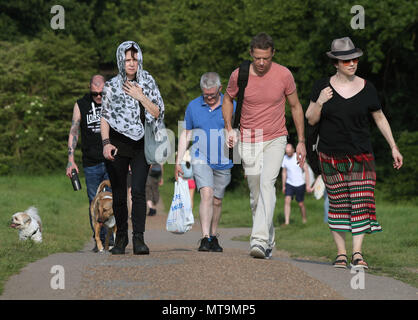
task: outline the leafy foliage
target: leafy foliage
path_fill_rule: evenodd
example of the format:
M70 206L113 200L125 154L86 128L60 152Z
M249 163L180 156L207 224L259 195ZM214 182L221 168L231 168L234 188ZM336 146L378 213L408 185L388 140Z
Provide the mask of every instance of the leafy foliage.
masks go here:
M87 89L89 76L99 71L108 78L116 74L115 51L120 42L130 39L137 41L143 50L144 66L155 78L163 95L166 108L166 125L177 133L177 122L182 120L188 102L200 94L199 79L204 72L215 71L220 74L224 90L231 74L243 59L249 59L249 42L254 35L262 31L269 33L275 41L276 53L273 60L286 66L292 71L297 84L299 98L304 108L308 106L312 84L319 78L332 75L335 71L324 53L329 50L332 39L347 36L351 37L356 45L365 52L360 61L358 74L374 83L378 90L382 105L396 138L404 131L416 132L417 72L410 72L417 67L417 27L418 7L416 1L366 0L361 1L365 11L365 29L352 30L350 23L353 15L350 11L353 4L342 0L237 0L220 2L216 0L124 0L104 1L92 0L76 1L64 0L60 3L65 9L65 30L51 30L50 25L52 1L0 1L0 111L1 117L0 173L7 173L15 169L35 171L54 170L65 166L66 143L73 104ZM387 180L399 173L388 168L391 161L389 148L377 148L386 143L376 127L372 124L373 138L379 179ZM40 112L30 107L30 102L42 103L44 109L35 117L26 111ZM296 131L287 109L287 125L291 136L295 136ZM39 143L40 136L45 138L44 143Z
M5 42L1 42L0 61L0 116L0 173L5 174L14 171L26 171L34 173L56 170L65 166L66 156L66 145L74 101L74 96L79 96L86 91L91 75L96 71L90 65L95 59L93 50L79 46L72 37L63 37L52 34L44 34L41 38L16 44ZM74 68L75 64L80 68Z
M406 131L401 133L398 141L398 145L403 154L404 158L406 159L402 168L396 175L390 175L388 179L386 179L385 188L386 193L391 200L399 199L404 200L410 200L417 197L418 183L417 176L418 178L418 132L416 131L411 133Z

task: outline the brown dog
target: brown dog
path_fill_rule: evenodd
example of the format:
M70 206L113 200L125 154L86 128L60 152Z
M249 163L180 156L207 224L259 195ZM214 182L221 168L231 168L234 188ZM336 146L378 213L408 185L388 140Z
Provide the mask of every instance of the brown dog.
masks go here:
M109 243L110 233L113 232L115 239L116 233L116 224L113 212L112 204L113 204L112 196L111 192L104 191L106 186L111 187L110 180L104 180L99 186L97 190L96 195L91 204L90 209L93 225L95 232L95 238L97 246L99 252L103 252L105 248L105 250L109 250ZM104 248L102 242L100 239L100 230L104 223L108 230L105 241L105 246Z

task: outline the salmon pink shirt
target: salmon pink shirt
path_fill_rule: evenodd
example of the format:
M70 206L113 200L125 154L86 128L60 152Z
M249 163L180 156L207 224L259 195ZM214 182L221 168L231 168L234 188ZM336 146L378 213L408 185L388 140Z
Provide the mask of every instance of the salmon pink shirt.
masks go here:
M283 135L287 135L288 133L285 123L285 108L286 96L293 93L296 89L296 85L292 74L289 69L279 64L273 62L269 71L263 76L257 76L250 73L247 86L245 90L244 99L242 108L240 125L241 129L242 141L247 142L269 141ZM238 94L238 87L237 82L239 67L231 73L226 92L234 99Z

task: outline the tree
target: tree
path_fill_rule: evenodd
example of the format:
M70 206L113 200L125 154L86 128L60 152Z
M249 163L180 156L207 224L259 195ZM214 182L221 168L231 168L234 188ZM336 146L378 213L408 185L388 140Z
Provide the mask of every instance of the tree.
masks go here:
M1 42L0 61L0 122L0 173L7 173L15 170L33 172L43 172L65 167L66 157L66 144L75 98L87 92L90 76L96 72L97 62L93 50L84 48L75 42L71 36L56 36L53 32L43 34L39 39L14 44L9 42Z

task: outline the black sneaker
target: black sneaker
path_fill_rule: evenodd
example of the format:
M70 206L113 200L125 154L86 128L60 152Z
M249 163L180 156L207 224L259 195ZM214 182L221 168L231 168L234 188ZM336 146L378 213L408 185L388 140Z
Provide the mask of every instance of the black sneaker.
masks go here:
M223 249L219 244L218 240L216 236L212 236L210 242L210 251L213 252L223 252Z
M200 248L199 246L198 251L206 251L206 252L210 251L211 247L210 242L208 237L205 237L200 240Z
M99 251L96 243L94 247L92 250L92 252L97 253Z
M148 215L151 216L152 216L156 215L157 211L156 213L156 209L151 209L150 207Z

